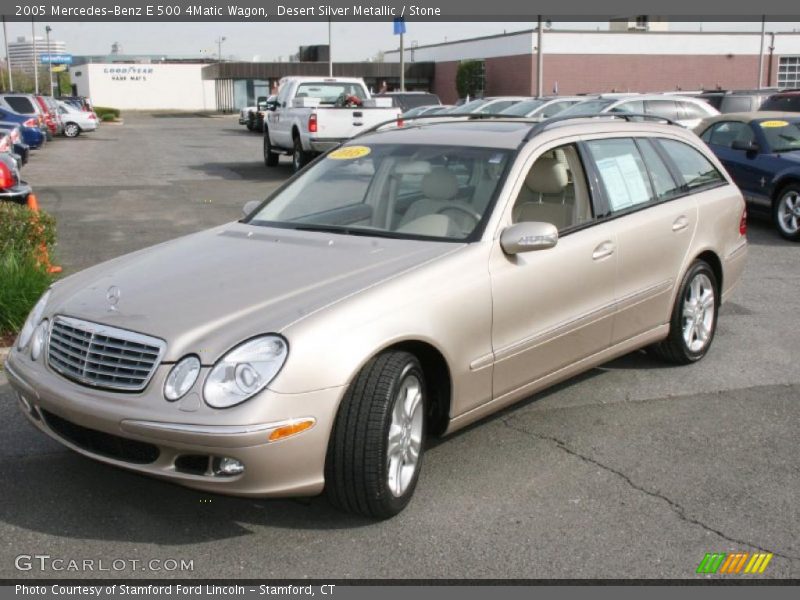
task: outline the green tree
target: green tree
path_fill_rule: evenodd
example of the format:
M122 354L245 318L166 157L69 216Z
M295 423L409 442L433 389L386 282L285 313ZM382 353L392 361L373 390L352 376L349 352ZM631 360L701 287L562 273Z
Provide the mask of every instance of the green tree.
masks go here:
M483 61L477 60L467 60L460 63L456 75L456 87L460 98L461 97L481 95L485 89L484 72L484 65Z

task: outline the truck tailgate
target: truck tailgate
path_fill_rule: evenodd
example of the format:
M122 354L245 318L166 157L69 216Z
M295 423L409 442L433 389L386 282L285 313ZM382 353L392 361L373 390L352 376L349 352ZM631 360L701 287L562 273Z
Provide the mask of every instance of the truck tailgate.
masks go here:
M388 108L316 108L317 120L317 133L312 135L318 139L348 139L373 126L397 117L401 112L399 108L392 107Z

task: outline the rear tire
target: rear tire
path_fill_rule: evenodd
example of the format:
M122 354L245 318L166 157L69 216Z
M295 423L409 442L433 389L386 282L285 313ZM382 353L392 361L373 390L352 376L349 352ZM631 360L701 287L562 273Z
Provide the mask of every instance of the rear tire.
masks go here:
M719 305L718 283L714 272L706 262L697 259L690 267L683 279L677 295L670 322L669 335L665 340L651 347L654 354L669 362L685 365L698 361L706 354L711 345L716 329Z
M309 153L303 150L301 140L299 136L295 136L293 139L294 141L292 159L293 172L297 172L300 170L310 162L310 157Z
M339 408L329 442L325 470L326 493L329 500L335 507L345 511L379 519L389 518L401 512L411 499L418 480L424 448L425 422L425 381L419 361L410 353L399 351L387 351L369 361L349 387Z
M67 123L64 127L64 136L71 138L77 137L80 133L80 128L77 124L73 123Z
M268 130L265 130L264 134L263 147L265 165L268 167L273 167L278 166L279 162L279 155L273 152L272 153L272 149Z
M773 204L773 222L781 236L790 241L796 242L800 241L800 184L792 183L783 188L779 193Z

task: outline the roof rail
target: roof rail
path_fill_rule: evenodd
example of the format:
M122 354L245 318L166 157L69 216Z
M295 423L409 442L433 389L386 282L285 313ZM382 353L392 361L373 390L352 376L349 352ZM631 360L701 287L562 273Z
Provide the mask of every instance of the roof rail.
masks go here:
M633 120L647 120L664 122L670 125L682 127L680 124L668 118L650 114L624 112L626 113L596 113L584 115L557 116L544 120L526 117L516 117L511 115L493 114L445 114L423 115L406 118L399 117L379 123L357 134L350 139L356 139L377 131L384 127L393 124L402 127L408 122L427 121L436 122L487 120L494 119L512 122L526 122L531 124L531 128L522 141L528 141L534 136L547 130L553 125L557 125L564 122L579 119L621 119L629 122Z
M534 136L547 130L554 125L558 125L565 122L578 119L594 119L598 118L615 119L622 119L628 122L635 120L650 120L663 122L667 124L682 127L680 124L668 118L651 114L623 112L605 113L597 113L582 115L555 116L535 124L528 133L523 141L528 141Z
M537 123L541 120L524 117L516 117L512 115L505 115L488 113L484 114L444 114L422 115L405 118L400 116L386 121L381 122L361 132L349 139L355 139L379 130L384 127L393 124L398 126L402 126L409 122L423 121L442 122L459 120L464 121L494 119L501 119L513 122L524 122Z

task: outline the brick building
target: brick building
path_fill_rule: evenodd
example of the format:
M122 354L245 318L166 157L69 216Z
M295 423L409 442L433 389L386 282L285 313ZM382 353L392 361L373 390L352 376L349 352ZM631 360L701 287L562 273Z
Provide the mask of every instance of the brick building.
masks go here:
M705 32L643 31L635 30L600 31L582 30L544 30L543 35L543 90L546 95L557 91L560 95L599 92L653 92L708 89L749 89L757 86L761 39L759 32ZM458 65L465 60L483 61L484 95L535 95L537 84L537 31L532 30L405 48L405 63L431 62L435 64L432 89L446 104L457 100L455 81ZM763 87L800 87L800 32L767 33L764 49ZM399 50L385 51L384 61L399 63Z

